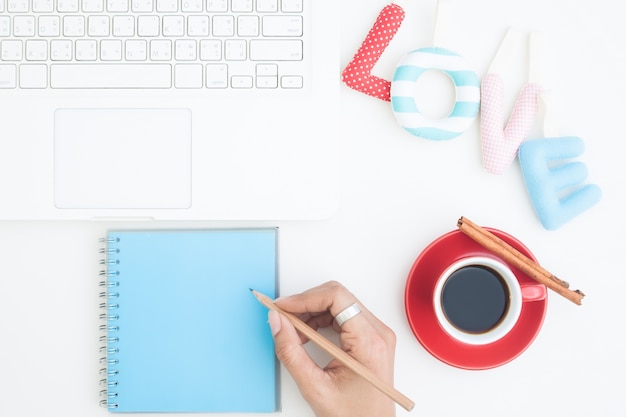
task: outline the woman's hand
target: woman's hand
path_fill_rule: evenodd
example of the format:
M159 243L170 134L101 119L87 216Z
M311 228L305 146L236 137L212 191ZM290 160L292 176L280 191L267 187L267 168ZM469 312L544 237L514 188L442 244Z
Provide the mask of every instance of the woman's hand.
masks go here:
M269 323L274 337L277 356L295 380L304 398L310 405L317 417L395 417L395 403L366 381L333 359L325 368L318 367L302 345L308 341L297 332L289 320L276 311L269 311ZM278 298L275 302L278 307L296 315L314 329L332 326L339 333L340 347L388 384L393 385L394 377L395 334L360 303L358 299L339 283L329 282L296 295ZM335 322L334 317L353 303L359 304L361 312L343 324L341 328Z

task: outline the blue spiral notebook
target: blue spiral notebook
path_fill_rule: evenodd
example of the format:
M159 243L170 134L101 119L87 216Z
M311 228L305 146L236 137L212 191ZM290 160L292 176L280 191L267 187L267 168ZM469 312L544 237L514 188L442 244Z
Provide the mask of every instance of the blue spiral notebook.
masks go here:
M277 229L231 229L226 230L167 231L116 231L108 233L104 241L105 265L101 308L103 353L102 404L113 412L273 412L279 409L279 380L273 342L267 321L267 310L250 294L249 287L275 297L277 292Z

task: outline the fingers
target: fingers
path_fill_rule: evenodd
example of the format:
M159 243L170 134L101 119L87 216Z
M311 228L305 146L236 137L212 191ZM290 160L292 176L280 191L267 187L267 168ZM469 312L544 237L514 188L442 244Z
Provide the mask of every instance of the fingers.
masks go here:
M280 307L288 311L295 313L317 313L329 311L333 317L349 305L357 301L355 297L344 287L340 284L334 281L330 281L317 287L310 289L305 292L276 300L276 304Z
M364 332L370 325L381 331L387 327L362 305L357 298L342 285L335 281L331 281L302 293L278 299L274 302L282 309L294 313L312 327L316 328L333 325L336 331L340 330L334 321L334 317L353 303L357 303L362 312L345 323L341 330L349 332Z
M333 325L334 319L329 312L325 312L313 314L309 313L299 314L293 314L305 323L314 330L319 330L320 328L324 328ZM304 335L298 331L302 344L308 343L308 338Z
M323 370L319 368L304 348L296 330L286 317L274 310L270 310L268 314L268 319L274 340L276 354L278 358L292 376L306 398L308 387L320 386L319 382L325 377Z
M342 349L366 365L377 367L382 365L381 358L389 358L391 361L382 366L391 367L395 349L395 333L363 306L355 296L339 283L332 281L299 294L279 299L274 302L281 308L295 314L311 327L315 329L332 325L336 331L340 333L340 344ZM357 303L362 311L344 323L340 329L333 318L352 303ZM302 336L301 343L306 343L307 339Z
M342 285L334 281L330 281L317 287L310 289L305 292L276 300L277 305L287 311L301 315L310 315L310 318L303 321L312 326L323 327L333 325L336 331L340 330L338 326L334 323L334 317L353 303L357 303L362 307L355 296L351 293ZM344 324L344 329L356 331L363 331L363 327L369 325L360 318L355 317Z

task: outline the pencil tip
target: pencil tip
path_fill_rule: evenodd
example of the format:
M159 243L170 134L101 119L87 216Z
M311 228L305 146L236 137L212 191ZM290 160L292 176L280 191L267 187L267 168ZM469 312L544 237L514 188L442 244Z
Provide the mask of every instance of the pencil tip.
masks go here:
M252 292L253 292L255 291L251 288L248 289Z

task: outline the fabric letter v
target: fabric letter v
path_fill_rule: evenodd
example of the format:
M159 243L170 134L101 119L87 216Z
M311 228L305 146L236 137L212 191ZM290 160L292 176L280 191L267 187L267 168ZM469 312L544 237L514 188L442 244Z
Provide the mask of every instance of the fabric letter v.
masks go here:
M542 87L536 80L540 76L535 63L541 50L537 34L531 34L530 43L529 81L522 89L518 97L508 122L504 128L504 111L503 107L504 85L501 73L513 50L512 45L519 42L520 32L514 29L509 29L481 84L481 142L484 168L489 172L495 174L502 174L511 164L515 160L520 145L526 138L532 126L538 110L538 95L542 92Z

